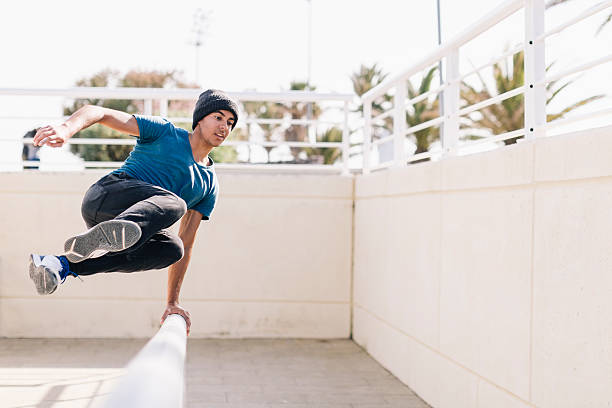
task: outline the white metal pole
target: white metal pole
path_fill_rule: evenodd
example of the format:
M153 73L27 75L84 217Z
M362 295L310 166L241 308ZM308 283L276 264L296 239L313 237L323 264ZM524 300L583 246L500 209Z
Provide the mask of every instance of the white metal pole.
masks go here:
M153 112L152 105L152 99L145 99L144 102L144 114L147 115L152 115L152 110Z
M399 81L396 87L396 90L394 98L394 117L393 121L394 143L394 167L402 167L406 166L406 159L404 146L406 131L406 93L407 93L405 81Z
M525 39L524 44L525 48L524 55L525 87L524 101L525 105L524 121L525 123L525 138L530 138L541 137L545 135L546 116L546 89L543 81L546 73L545 66L545 47L544 40L537 40L544 32L544 19L545 7L544 0L525 0Z
M437 0L437 26L438 40L438 44L440 47L442 43L441 22L441 17L440 0ZM442 58L439 59L438 66L439 83L442 87L444 80L443 69ZM438 95L439 107L440 116L444 116L444 93L440 92ZM442 132L440 133L442 137L443 128L441 127Z
M364 101L363 106L364 119L363 138L364 136L363 145L363 174L368 174L370 171L370 159L371 151L372 131L371 127L372 103L371 101Z
M166 319L158 332L128 365L125 374L104 404L105 408L129 407L134 408L182 408L184 391L184 364L186 352L186 323L183 317L177 314L171 314Z
M166 118L167 118L168 114L168 99L164 98L160 100L160 116Z
M444 121L442 127L442 143L444 154L451 155L455 153L458 145L459 127L459 119L458 115L460 94L459 85L459 50L456 48L449 53L446 59L446 76L449 86L443 90L444 112Z
M343 114L344 118L343 121L342 144L342 175L349 175L349 158L350 138L348 126L348 101L344 101Z

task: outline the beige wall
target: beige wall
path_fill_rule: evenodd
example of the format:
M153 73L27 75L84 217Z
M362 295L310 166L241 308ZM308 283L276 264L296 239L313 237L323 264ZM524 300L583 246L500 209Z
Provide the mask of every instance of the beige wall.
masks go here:
M612 230L612 127L580 133L523 143L495 151L374 173L355 178L326 175L286 175L220 174L221 198L212 222L203 224L181 296L193 316L192 337L349 337L353 295L353 338L435 408L526 408L604 407L612 404L612 261L610 254ZM166 277L163 271L85 277L85 283L72 279L51 296L39 298L27 276L27 257L30 252L55 253L61 250L63 238L83 230L79 210L82 194L102 173L26 173L0 174L2 226L0 233L0 337L147 337L155 332L164 304Z
M354 339L435 408L524 407L556 408L612 406L612 155L612 127L564 136L523 143L495 151L361 176L356 181L354 272Z
M275 175L229 174L220 172L221 195L211 222L203 223L199 231L193 258L181 291L184 305L190 310L193 320L192 337L300 337L345 338L350 336L350 286L353 178L319 175ZM164 305L166 290L166 271L153 271L130 274L104 274L84 277L84 282L71 278L52 295L43 297L37 295L27 275L27 262L30 251L45 254L61 252L65 238L84 229L80 214L81 198L88 187L105 172L63 173L0 173L0 212L2 216L0 235L0 336L15 337L148 337L156 331Z

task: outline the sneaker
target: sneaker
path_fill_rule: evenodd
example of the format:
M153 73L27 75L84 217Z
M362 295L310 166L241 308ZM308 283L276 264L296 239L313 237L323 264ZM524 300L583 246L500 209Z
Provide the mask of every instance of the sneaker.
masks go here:
M60 283L64 281L67 275L73 273L69 271L68 264L65 257L59 257L51 255L43 256L35 254L30 254L29 275L36 287L37 291L40 295L52 294L57 288Z
M94 252L104 251L102 253L111 252L116 252L124 250L134 245L141 238L141 229L135 222L124 220L109 220L98 224L84 233L68 239L64 244L65 255L70 262L77 263L82 261L91 257Z

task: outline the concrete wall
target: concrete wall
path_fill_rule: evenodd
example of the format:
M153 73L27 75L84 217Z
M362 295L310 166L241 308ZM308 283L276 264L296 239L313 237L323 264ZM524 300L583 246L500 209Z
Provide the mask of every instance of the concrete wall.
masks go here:
M192 264L183 285L182 298L193 317L192 337L349 337L351 320L351 285L353 289L353 336L357 342L435 408L526 408L604 407L612 405L612 204L612 127L524 143L491 152L375 173L355 178L337 176L220 174L222 193L213 220L201 226ZM0 174L0 214L0 337L147 337L155 332L165 299L166 275L163 271L85 277L84 284L72 278L51 296L39 297L27 276L27 255L32 251L55 253L61 250L64 238L83 229L79 214L81 195L102 173L27 173Z
M477 407L514 408L535 407L546 408L605 407L612 403L612 158L612 127L524 143L495 151L361 176L356 179L354 270L354 339L435 408L473 408Z
M211 221L203 223L199 230L194 254L181 291L182 303L192 313L192 337L300 337L345 338L350 336L350 298L353 178L349 177L305 175L257 175L220 173L221 192L218 205ZM166 271L156 271L128 274L115 273L84 277L84 283L71 277L51 296L38 297L27 274L28 255L32 252L45 254L62 252L64 239L85 229L80 214L81 199L88 187L105 172L61 173L33 172L0 174L0 213L3 219L0 234L0 336L15 337L149 337L156 331L165 305L166 287Z

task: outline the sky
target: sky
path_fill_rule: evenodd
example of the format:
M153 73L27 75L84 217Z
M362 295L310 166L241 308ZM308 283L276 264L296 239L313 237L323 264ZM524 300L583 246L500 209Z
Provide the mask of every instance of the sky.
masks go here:
M0 47L3 57L0 66L0 88L57 88L74 86L75 81L106 68L116 69L124 73L131 69L179 70L187 81L195 81L196 50L192 43L193 16L198 8L206 15L206 26L200 53L199 83L204 88L213 87L231 91L254 90L270 92L287 89L291 80L306 80L308 70L308 8L312 6L312 35L311 82L319 91L348 93L353 91L349 77L360 65L378 63L386 73L394 74L421 60L437 46L436 0L271 0L175 1L143 0L91 2L67 0L45 1L21 0L0 5ZM603 12L586 20L575 27L547 41L547 63L556 61L551 73L607 54L612 40L612 23L597 37L594 32L607 13ZM522 11L461 49L461 65L464 70L487 61L494 55L522 41ZM442 37L447 40L505 1L501 0L441 0ZM612 94L607 64L581 77L560 96L556 110L577 98L600 93ZM547 28L557 25L596 3L596 0L572 0L568 4L551 9L547 15ZM24 110L26 103L0 103L0 110ZM609 96L597 106L610 106Z

